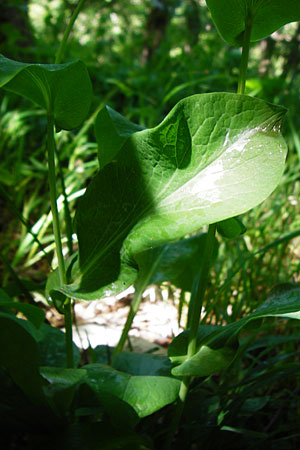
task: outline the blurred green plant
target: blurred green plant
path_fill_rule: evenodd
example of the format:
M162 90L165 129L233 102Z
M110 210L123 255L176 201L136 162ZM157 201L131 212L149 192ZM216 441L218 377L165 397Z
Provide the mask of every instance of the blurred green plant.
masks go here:
M1 169L1 196L10 208L6 227L13 213L22 224L21 235L9 240L9 228L5 230L6 251L1 253L6 272L4 279L5 290L0 292L1 340L7 344L0 349L2 398L0 411L5 430L3 442L10 447L26 440L30 448L94 448L101 443L101 448L193 448L197 445L212 448L292 447L299 436L296 420L287 408L297 411L299 368L297 342L298 335L288 318L299 319L299 287L288 283L267 292L278 281L298 281L299 265L295 243L300 235L297 206L299 155L299 138L291 115L288 121L288 140L292 145L286 170L275 196L243 217L247 229L235 215L248 211L272 193L282 175L286 148L279 129L286 109L266 103L263 98L289 105L288 96L268 66L270 77L253 77L256 55L250 62L251 77L246 81L251 35L261 37L290 20L299 20L299 10L286 5L284 21L276 9L267 11L272 27L258 20L266 5L245 0L229 29L220 1L206 1L223 37L233 44L243 44L241 69L238 73L239 51L220 45L211 30L205 6L192 1L147 3L147 15L142 2L103 2L98 12L88 0L68 47L64 46L83 2L79 2L65 31L61 19L71 5L59 1L55 11L51 2L29 2L30 17L41 8L33 28L38 38L35 53L43 64L28 64L1 57L1 86L34 101L39 107L29 110L25 99L20 104L14 95L5 94L2 104L1 130L4 138L0 148L5 163ZM146 286L165 281L181 289L181 309L186 302L185 291L191 291L187 330L172 341L168 357L121 352ZM94 349L91 364L80 364L80 354L71 337L71 301L64 296L89 299L121 290L135 281L135 295L120 342L115 349ZM56 247L59 268L49 277L45 296L66 316L66 348L64 334L46 324L40 308L10 299L21 293L32 303L32 293L43 288L30 280L21 278L18 273L50 256ZM94 114L82 125L90 104L89 79L83 62L49 65L55 56L58 64L64 52L69 60L75 55L87 62L95 88ZM157 127L152 128L181 97L197 91L203 93L213 89L218 92L183 98ZM50 165L51 208L46 195L46 148ZM76 211L75 233L66 225L69 212ZM110 99L115 109L122 109L127 118L103 105ZM207 233L185 237L204 225L208 226ZM220 93L237 85L239 94ZM89 132L95 124L97 146ZM55 151L60 177L55 178ZM185 20L192 27L180 34ZM49 40L47 47L42 35L47 31ZM199 13L199 21L191 22L191 17ZM30 193L33 179L36 187L34 193ZM59 236L61 224L66 237ZM54 219L54 233L48 230ZM65 221L58 217L64 209ZM63 195L56 196L57 186ZM15 316L24 314L26 321Z

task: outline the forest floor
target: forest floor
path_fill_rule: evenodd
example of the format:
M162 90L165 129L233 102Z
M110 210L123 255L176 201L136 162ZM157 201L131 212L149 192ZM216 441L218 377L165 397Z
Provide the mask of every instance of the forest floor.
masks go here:
M134 319L129 335L130 339L130 344L135 352L154 352L158 354L165 354L170 341L184 329L178 325L178 304L177 294L169 296L169 289L160 289L155 286L150 286L144 293L142 302L138 312ZM75 309L76 324L73 328L73 339L77 347L85 349L89 347L94 348L99 345L106 345L115 346L119 339L128 314L130 303L133 297L134 289L131 287L119 295L89 302L80 301L75 303ZM51 307L46 314L47 320L53 325L63 329L63 317L57 313L55 309ZM181 319L181 324L185 324L186 316L185 310Z

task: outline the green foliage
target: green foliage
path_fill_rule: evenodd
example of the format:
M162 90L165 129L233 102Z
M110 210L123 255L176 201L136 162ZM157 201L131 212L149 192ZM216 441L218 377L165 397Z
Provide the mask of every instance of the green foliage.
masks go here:
M217 230L220 234L226 238L236 238L242 234L246 232L246 228L243 224L240 219L235 217L235 218L226 219L226 220L218 222L217 226Z
M196 276L203 261L203 256L207 235L206 233L203 233L168 244L148 250L137 255L136 258L139 268L139 273L135 284L136 288L144 290L149 284L160 284L164 281L169 281L176 286L186 291L190 291L192 288L193 281ZM217 257L218 249L218 243L215 239L214 252L214 261Z
M212 17L222 38L230 45L242 46L243 42L243 35L247 25L251 27L251 35L250 39L252 42L260 40L270 35L284 25L291 22L295 22L300 20L300 6L298 0L287 0L284 2L278 0L206 0L207 5L211 11Z
M133 408L137 416L141 418L151 414L166 405L173 402L177 398L181 381L165 376L157 376L143 375L135 376L124 372L120 372L108 366L97 364L90 364L84 367L87 372L87 378L86 382L91 389L99 396L99 401L104 403L107 408L115 397ZM110 413L115 414L115 407Z
M193 357L184 361L182 365L175 367L172 372L176 376L188 375L189 376L194 375L203 376L210 375L228 366L232 361L236 353L228 345L232 343L238 334L249 322L267 317L285 317L289 318L300 319L299 307L300 289L296 287L285 290L279 294L274 294L254 312L240 320L225 326L216 329L210 328L203 333L201 326L199 330L200 332L197 341L198 350ZM183 335L176 337L169 348L169 355L173 361L177 361L181 359L186 359L187 353L188 331L185 331Z
M1 288L0 291L0 311L6 312L10 310L13 314L13 311L18 311L22 313L36 328L39 328L45 320L45 315L42 309L35 306L19 302L13 302Z
M7 90L23 96L29 99L43 108L49 116L54 116L56 128L69 130L78 127L86 117L90 107L92 92L91 84L87 70L84 64L80 61L64 64L51 65L31 64L20 63L1 56L0 59L0 86Z
M287 268L286 259L290 243L299 240L300 225L294 205L299 191L299 139L291 118L283 131L292 147L285 167L287 147L281 135L281 123L287 111L280 103L290 107L295 115L298 87L296 68L289 70L297 56L297 32L288 45L283 41L274 49L270 37L250 60L251 79L245 85L246 57L243 61L238 93L245 90L250 96L223 92L234 90L240 57L238 50L222 46L211 29L206 7L192 0L152 2L115 2L113 11L109 0L97 6L80 0L70 24L84 3L86 8L65 47L71 25L59 41L64 17L71 6L59 0L52 11L53 2L42 1L28 38L31 45L17 55L16 32L7 43L7 57L0 56L0 86L6 90L1 106L1 200L9 206L1 219L5 248L0 254L5 272L0 293L0 418L4 431L0 438L3 448L17 448L19 441L30 449L127 449L254 448L292 448L300 434L296 416L299 374L298 349L298 326L299 314L300 286L289 282L299 268L296 246ZM147 285L167 282L169 289L180 289L179 323L183 305L188 303L188 328L172 340L166 356L122 351ZM206 1L222 39L235 46L259 40L289 22L300 20L300 10L296 1ZM82 353L72 341L72 298L89 300L117 293L134 283L135 293L119 344L115 348L101 346ZM33 304L45 285L42 262L45 256L49 263L55 246L59 264L47 280L46 299L65 315L66 334L45 322L45 312ZM45 143L48 149L51 213L45 187L46 175ZM282 278L287 282L272 289L265 303L258 305L272 285ZM93 103L89 67L95 94L92 116L82 125ZM65 51L67 64L47 64L62 57ZM31 19L38 3L29 2ZM20 62L26 56L43 64ZM276 195L259 206L280 185ZM17 229L12 213L23 225ZM243 223L236 215L246 213ZM108 102L125 116L104 104ZM42 30L47 31L47 47ZM65 221L58 217L64 209ZM47 229L53 221L53 234ZM53 134L53 123L60 134ZM288 213L283 211L289 198ZM70 218L75 215L75 230ZM56 180L55 157L59 176ZM60 226L67 237L60 236ZM57 199L56 190L64 194Z
M53 275L48 284L48 291L57 290L68 296L90 300L122 291L136 279L136 270L133 255L190 233L202 226L240 214L255 206L267 197L277 185L282 174L286 153L285 143L280 136L278 126L285 113L284 109L247 96L214 93L191 97L181 101L157 128L134 133L126 141L111 164L105 166L93 180L79 204L76 216L76 225L79 247L78 261L73 260L70 276L72 283L66 286L58 285L58 276ZM117 123L113 122L111 126L115 129Z

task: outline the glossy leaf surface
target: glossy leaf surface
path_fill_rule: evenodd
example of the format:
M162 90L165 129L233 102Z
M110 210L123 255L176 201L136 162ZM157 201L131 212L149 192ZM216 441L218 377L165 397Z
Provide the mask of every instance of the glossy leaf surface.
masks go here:
M92 389L101 396L105 393L118 398L132 407L140 418L144 417L151 414L166 405L173 402L177 398L180 384L179 380L173 378L162 376L133 376L124 372L120 372L108 366L97 364L90 364L84 367L88 373L88 377L87 382Z
M292 318L300 320L300 288L296 287L285 290L277 295L273 295L254 312L242 319L238 321L217 329L205 335L199 326L201 333L198 339L197 343L199 350L191 359L187 360L180 365L174 368L171 372L175 375L183 374L188 375L197 375L197 363L198 365L198 373L201 377L202 369L201 352L204 346L216 351L220 352L221 349L226 349L226 356L231 357L227 350L232 344L242 329L250 322L267 317L279 317ZM186 331L174 339L169 349L169 357L175 362L186 358L188 337Z
M252 21L251 41L257 41L266 37L284 25L291 22L300 21L300 2L297 0L206 0L207 5L210 10L212 17L221 36L229 45L238 46L242 46L243 42L243 36L246 26L246 20Z
M64 64L51 65L47 64L31 64L18 62L0 55L0 86L7 90L26 97L46 110L47 114L53 115L55 120L56 128L68 130L78 127L86 117L90 108L92 93L92 87L86 67L82 62L76 61Z
M280 134L279 125L285 113L285 109L248 96L225 93L212 93L192 96L180 101L159 126L132 134L126 141L112 162L104 167L90 184L78 207L76 221L79 244L79 258L69 267L72 284L60 287L57 276L53 275L49 282L51 287L71 297L86 299L94 299L123 290L135 281L137 273L137 265L134 255L185 236L205 225L223 220L245 212L263 201L276 187L283 172L286 154L286 146Z

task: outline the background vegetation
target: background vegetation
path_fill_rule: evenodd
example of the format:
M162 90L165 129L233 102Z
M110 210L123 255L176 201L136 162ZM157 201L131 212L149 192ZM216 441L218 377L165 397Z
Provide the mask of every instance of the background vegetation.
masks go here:
M129 119L146 127L154 127L179 100L189 95L216 91L236 92L240 50L230 47L218 37L204 0L88 0L75 25L68 44L65 60L80 59L87 65L94 89L92 119L104 104L108 104ZM300 183L299 91L300 87L300 25L292 23L262 41L251 50L246 93L286 107L290 110L283 126L283 135L290 146L285 173L276 191L262 204L242 217L247 233L236 240L222 240L219 259L213 270L207 298L215 298L212 306L204 304L206 313L205 322L213 324L229 323L255 309L266 297L271 287L281 283L299 283L300 231L299 199ZM1 284L9 295L30 303L40 302L47 308L44 296L45 279L52 263L54 240L52 233L50 207L47 190L47 173L44 131L47 123L40 109L23 98L1 91L0 142L0 221L1 233L0 248ZM259 429L258 436L250 433L254 447L265 433L273 433L276 438L276 448L295 448L299 433L298 368L290 368L298 358L298 323L277 320L277 326L268 338L273 340L264 355L259 344L248 347L247 359L234 381L225 378L222 382L213 378L191 398L186 415L186 427L178 439L177 448L183 448L189 433L196 439L215 449L228 445L241 445L249 438L249 433L235 433L235 440L231 441L230 429ZM1 1L0 50L6 57L26 62L53 63L65 25L76 2L65 0ZM65 178L66 188L73 210L87 183L97 169L97 150L90 119L72 133L61 131L57 136L58 153ZM215 425L209 420L222 420L213 414L222 403L222 415L228 412L228 392L230 392L230 408L228 431L224 441L213 441L212 435ZM253 395L235 424L241 400L238 396L246 387L248 395L252 388ZM274 385L263 378L267 365L274 365ZM195 414L196 395L207 396L207 404ZM265 324L256 334L261 333L261 347L270 332ZM143 422L143 432L151 433L152 421ZM256 426L249 427L255 413ZM253 381L254 372L260 381L256 385ZM58 179L58 193L63 190ZM293 376L291 383L287 383L287 376ZM192 426L195 421L204 427ZM59 205L63 208L63 197Z

